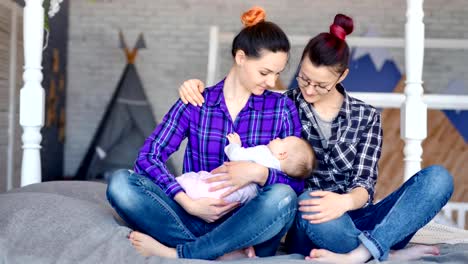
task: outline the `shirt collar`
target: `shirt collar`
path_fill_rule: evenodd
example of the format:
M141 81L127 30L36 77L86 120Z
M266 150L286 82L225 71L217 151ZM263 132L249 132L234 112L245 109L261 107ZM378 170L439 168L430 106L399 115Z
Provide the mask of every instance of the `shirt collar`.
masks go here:
M344 87L340 82L336 87L339 93L340 92L344 97L343 104L342 104L338 115L340 115L347 119L350 119L351 117L351 105L350 101L351 99Z
M207 95L206 102L207 106L214 106L219 105L223 97L223 91L224 83L225 79L224 79L220 81L220 82L213 86L206 89L205 90L207 93L206 97Z
M207 106L215 106L219 105L223 101L225 101L224 98L223 90L225 79L224 79L220 81L220 82L213 86L205 90L208 91L206 101ZM263 106L266 94L271 93L270 91L266 91L261 95L254 95L252 94L249 98L247 102L248 107L255 110L260 111L263 109Z
M340 82L336 87L339 93L340 92L344 97L343 104L341 105L340 110L338 114L339 115L345 118L349 119L351 116L351 106L350 102L351 98L346 91L344 87ZM286 92L292 94L291 98L297 102L302 102L308 105L309 105L309 103L305 101L305 100L299 87L294 89L293 90Z

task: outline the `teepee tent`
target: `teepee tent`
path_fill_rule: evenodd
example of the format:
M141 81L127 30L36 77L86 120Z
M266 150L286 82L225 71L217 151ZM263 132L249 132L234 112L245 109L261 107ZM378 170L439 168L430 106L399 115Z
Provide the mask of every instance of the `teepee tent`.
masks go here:
M74 179L85 180L89 180L105 178L114 170L123 168L132 169L139 149L143 144L146 137L150 135L155 126L155 119L150 105L144 92L142 84L137 72L134 62L138 49L145 48L145 43L142 35L140 35L136 45L132 50L127 49L122 33L120 31L120 43L125 52L127 59L127 64L116 89L107 107L84 158L81 163ZM173 171L169 163L168 165L169 170Z

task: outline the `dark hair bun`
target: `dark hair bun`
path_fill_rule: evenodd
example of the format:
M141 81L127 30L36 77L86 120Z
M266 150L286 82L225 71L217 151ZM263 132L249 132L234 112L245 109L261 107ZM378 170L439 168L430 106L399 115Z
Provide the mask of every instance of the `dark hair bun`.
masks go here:
M331 34L342 40L345 40L346 36L352 33L354 28L353 21L351 18L343 14L337 14L334 19L333 23L330 27L330 34Z

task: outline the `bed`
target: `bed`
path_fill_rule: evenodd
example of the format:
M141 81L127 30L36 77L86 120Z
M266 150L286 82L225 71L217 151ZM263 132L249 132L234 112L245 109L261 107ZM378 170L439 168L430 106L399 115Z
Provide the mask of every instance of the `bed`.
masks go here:
M42 1L25 1L24 16L24 39L25 61L24 86L21 90L20 111L21 124L24 128L22 170L21 183L24 187L0 194L0 263L172 263L215 263L211 261L195 260L172 260L155 257L145 258L137 254L126 238L130 230L115 214L105 199L105 184L96 182L62 181L41 183L41 160L40 156L41 128L44 124L44 91L41 86L41 69L43 42L43 14ZM425 112L419 90L422 77L423 53L417 51L422 50L424 41L423 6L423 1L408 1L406 30L405 34L407 41L406 54L411 67L406 67L407 80L413 84L404 91L412 98L403 120L413 115L409 120L424 120ZM440 244L441 256L428 257L411 263L468 263L468 243L457 243L453 244ZM413 137L407 137L408 132L404 133L405 142L411 143L406 152L419 157L419 146L426 134L426 123L422 125L418 122L409 122L402 129L412 131ZM214 77L217 69L215 57L218 51L218 41L212 41L224 35L212 28L210 32L210 41L208 72L208 85ZM268 258L234 261L236 263L311 263L303 261L298 255L284 255ZM405 165L405 174L409 176L420 167L420 158L410 158ZM399 94L395 104L394 95L388 95L384 98L380 93L377 98L392 102L399 107L405 98ZM449 99L446 109L458 105L463 106L464 98L457 96ZM390 38L384 45L392 46L395 42L404 43ZM433 95L440 99L446 95ZM465 224L464 218L458 222ZM309 38L300 37L303 41ZM228 37L229 43L233 37Z
M55 181L29 185L0 195L0 263L157 263L217 263L213 261L178 259L167 259L156 257L145 258L136 252L126 238L130 230L109 205L105 196L106 185L98 182L72 181ZM428 257L407 263L468 263L468 243L440 244L441 256ZM278 256L267 258L232 261L236 263L311 263L302 260L300 255L282 255L280 251Z

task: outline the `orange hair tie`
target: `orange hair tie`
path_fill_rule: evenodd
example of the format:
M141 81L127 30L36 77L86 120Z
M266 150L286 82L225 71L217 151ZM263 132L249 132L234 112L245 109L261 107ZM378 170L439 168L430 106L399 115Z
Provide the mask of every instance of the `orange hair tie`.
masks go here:
M241 15L241 20L244 26L247 27L253 26L260 22L265 20L266 14L264 9L260 7L256 6L255 6L243 13L242 17Z

